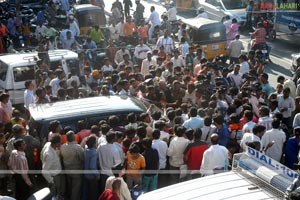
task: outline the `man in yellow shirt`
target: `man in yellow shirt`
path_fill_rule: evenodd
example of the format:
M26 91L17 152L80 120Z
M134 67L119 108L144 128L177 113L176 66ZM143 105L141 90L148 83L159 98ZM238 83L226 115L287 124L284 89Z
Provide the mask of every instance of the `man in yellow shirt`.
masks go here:
M101 39L105 38L104 37L104 34L103 33L99 27L100 26L96 25L91 29L90 36L92 39L92 40L96 42L96 44L100 43Z

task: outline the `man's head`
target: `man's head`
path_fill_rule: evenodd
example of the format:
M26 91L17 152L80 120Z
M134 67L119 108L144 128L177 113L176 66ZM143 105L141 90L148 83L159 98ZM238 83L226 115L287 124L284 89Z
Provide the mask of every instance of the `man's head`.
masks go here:
M66 134L67 142L74 142L75 140L75 133L72 131L68 131Z
M116 136L115 132L111 131L109 131L106 135L106 137L107 143L112 144L114 141L115 143L116 137Z
M195 107L191 107L189 111L190 118L191 117L196 117L197 115L197 108Z
M212 134L210 138L211 140L212 145L214 145L218 144L219 139L218 134L214 134L216 133Z
M234 74L237 75L238 74L240 69L240 65L238 64L237 63L234 67Z
M260 79L263 84L266 84L268 81L268 74L267 73L263 73L260 75Z
M14 149L18 150L19 151L24 151L26 149L26 145L24 140L22 139L16 139L13 143Z
M121 185L121 180L117 179L115 179L112 184L112 190L117 193L120 191Z
M25 88L31 90L35 89L34 88L34 85L32 81L30 80L26 81L25 82Z
M266 127L262 125L258 124L256 124L253 128L252 130L253 134L259 137L262 137L264 134L266 130Z
M88 137L86 143L87 147L90 149L94 147L96 147L96 137L91 135L91 136Z
M288 98L290 94L290 88L286 87L288 88L284 88L283 91L283 96L284 98Z
M57 149L59 149L61 145L61 136L59 135L53 135L50 139L50 141L52 148Z
M15 136L21 135L23 132L24 127L22 125L16 124L14 126L13 124L12 131Z
M150 10L151 12L155 11L155 7L153 6L151 6Z

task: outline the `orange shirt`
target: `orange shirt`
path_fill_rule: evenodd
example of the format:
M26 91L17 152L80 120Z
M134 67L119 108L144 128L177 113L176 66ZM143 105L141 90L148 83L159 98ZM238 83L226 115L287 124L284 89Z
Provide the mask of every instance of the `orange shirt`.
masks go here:
M125 23L124 26L124 36L132 36L133 32L136 31L136 27L134 23Z
M146 26L140 26L138 27L138 31L140 38L144 38L143 39L148 37L148 26L144 25Z
M132 176L136 177L142 175L138 173L139 170L143 168L145 168L146 165L145 160L145 159L140 153L137 159L132 159L132 157L128 151L127 153L127 170L130 170L127 173L128 176ZM136 173L134 172L135 170L136 172Z

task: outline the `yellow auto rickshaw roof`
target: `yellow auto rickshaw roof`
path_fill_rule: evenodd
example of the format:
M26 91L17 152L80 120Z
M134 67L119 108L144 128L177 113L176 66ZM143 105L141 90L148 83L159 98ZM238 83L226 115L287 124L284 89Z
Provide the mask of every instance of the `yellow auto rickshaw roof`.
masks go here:
M220 27L225 28L224 24L219 21L209 19L200 17L196 18L182 19L182 22L186 24L191 28L196 29L201 29L205 30L206 29L210 29L212 27L216 27L216 26Z

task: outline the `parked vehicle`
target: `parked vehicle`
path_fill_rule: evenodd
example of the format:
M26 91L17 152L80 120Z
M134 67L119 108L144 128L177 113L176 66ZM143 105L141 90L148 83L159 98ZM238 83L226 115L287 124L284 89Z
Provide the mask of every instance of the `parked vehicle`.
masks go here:
M212 60L215 56L223 54L223 55L227 55L228 53L226 49L226 28L221 22L213 20L202 18L195 18L193 19L187 19L181 20L189 27L190 31L190 35L192 43L199 46L201 48L207 59Z
M245 10L247 5L246 1L242 0L199 0L199 3L201 7L203 7L209 18L215 20L223 22L225 20L225 16L228 15L232 18L236 18L238 22L239 25L242 26L245 24L246 20L246 14Z
M90 125L99 123L98 122L103 119L105 120L112 115L116 115L120 117L122 125L126 123L125 121L127 114L132 113L140 114L140 113L145 112L150 108L150 104L148 103L133 97L113 95L109 96L102 96L85 98L73 100L63 101L53 103L34 105L36 104L31 104L29 109L31 114L30 122L34 124L36 127L40 137L42 139L46 138L49 132L48 129L49 123L54 120L59 120L63 127L70 126L73 130L77 130L77 120L83 120L87 121ZM150 109L158 109L157 107L152 105Z
M75 5L73 8L72 12L74 13L75 17L78 21L78 27L79 25L81 35L85 35L87 34L90 27L97 25L102 28L105 28L106 23L106 19L104 9L97 6L95 6L91 4L84 4L80 5Z
M35 77L36 65L36 61L38 57L38 52L31 52L29 53L17 53L4 55L0 56L0 87L4 90L8 90L12 104L20 104L24 103L24 99L25 81L30 80L34 81ZM66 73L70 72L71 67L78 67L78 54L72 51L66 50L53 50L48 52L50 59L51 66L48 66L53 70L59 66L61 62L65 60L66 64L64 68L65 72Z

